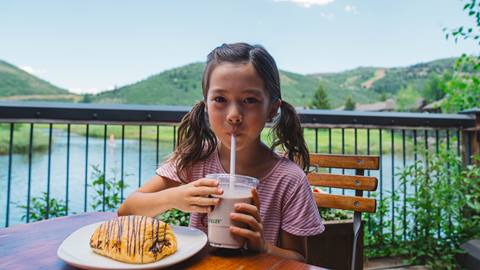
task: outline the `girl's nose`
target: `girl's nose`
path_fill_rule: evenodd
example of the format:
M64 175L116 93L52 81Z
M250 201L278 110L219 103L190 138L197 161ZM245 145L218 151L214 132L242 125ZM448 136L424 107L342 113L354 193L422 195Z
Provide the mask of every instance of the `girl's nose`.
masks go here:
M227 120L229 124L239 124L242 122L243 118L241 113L239 109L236 105L232 105L227 116Z
M242 120L241 116L237 116L235 117L229 117L228 119L228 123L231 124L239 124L243 121Z

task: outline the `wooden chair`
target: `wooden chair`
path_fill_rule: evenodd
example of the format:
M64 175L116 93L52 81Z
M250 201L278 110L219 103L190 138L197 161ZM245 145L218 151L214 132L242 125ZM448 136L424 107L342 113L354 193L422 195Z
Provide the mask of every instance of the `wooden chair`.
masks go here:
M363 256L363 250L357 255L357 243L360 236L363 237L361 219L362 212L375 213L376 209L376 199L368 198L363 197L363 191L375 191L377 188L377 178L369 176L364 176L365 170L379 170L379 156L351 155L339 155L310 153L310 162L311 166L322 168L355 169L355 175L351 175L311 172L306 176L311 186L317 186L335 188L339 188L355 190L355 196L337 195L313 192L318 208L330 208L348 210L354 211L353 226L353 236L352 259L350 264L348 258L341 258L336 262L331 258L325 258L336 265L320 265L325 267L329 267L333 269L363 269L362 258L355 260L358 255ZM344 265L338 265L339 261ZM325 256L325 253L318 256ZM344 254L347 251L343 250Z

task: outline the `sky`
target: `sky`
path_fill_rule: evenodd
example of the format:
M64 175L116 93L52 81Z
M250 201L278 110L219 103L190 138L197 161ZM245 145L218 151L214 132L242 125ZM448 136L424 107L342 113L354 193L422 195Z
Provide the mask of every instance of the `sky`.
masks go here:
M473 24L462 8L465 2L461 0L242 0L235 1L177 0L128 1L114 0L52 1L0 0L0 58L55 85L77 93L95 93L132 83L169 69L195 62L204 62L208 53L217 46L226 43L242 41L262 45L273 55L280 69L303 74L322 72L338 72L362 66L388 67L405 66L447 57L459 56L463 53L478 54L480 46L469 40L462 40L457 43L445 39L444 29Z

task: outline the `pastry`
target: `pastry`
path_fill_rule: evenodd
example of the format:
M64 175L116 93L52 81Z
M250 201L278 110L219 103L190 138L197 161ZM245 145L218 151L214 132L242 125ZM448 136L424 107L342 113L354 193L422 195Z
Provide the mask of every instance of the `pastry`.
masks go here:
M149 263L157 261L175 252L177 248L176 238L170 225L154 218L143 216L122 216L102 223L95 231L91 237L90 242L90 246L94 252L99 254L122 262L138 264Z

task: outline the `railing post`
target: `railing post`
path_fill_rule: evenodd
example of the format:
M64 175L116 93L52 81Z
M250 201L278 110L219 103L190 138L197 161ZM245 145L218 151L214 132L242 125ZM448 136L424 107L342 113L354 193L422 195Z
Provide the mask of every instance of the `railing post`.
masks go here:
M467 114L475 116L475 126L470 128L464 129L462 131L462 157L464 165L468 165L472 163L472 157L476 157L480 155L480 108L475 108L459 112L462 114ZM480 166L480 159L476 161Z

